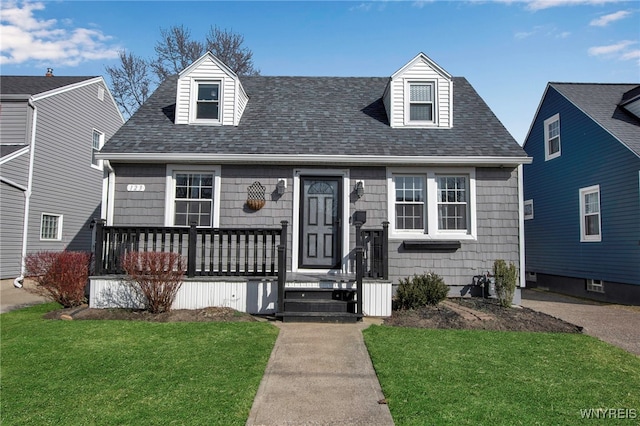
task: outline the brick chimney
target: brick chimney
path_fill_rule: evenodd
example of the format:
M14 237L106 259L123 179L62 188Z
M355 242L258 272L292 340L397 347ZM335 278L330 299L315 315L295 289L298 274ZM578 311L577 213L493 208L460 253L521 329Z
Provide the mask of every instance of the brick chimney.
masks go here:
M47 71L45 75L47 77L53 77L53 69L51 68L47 68Z

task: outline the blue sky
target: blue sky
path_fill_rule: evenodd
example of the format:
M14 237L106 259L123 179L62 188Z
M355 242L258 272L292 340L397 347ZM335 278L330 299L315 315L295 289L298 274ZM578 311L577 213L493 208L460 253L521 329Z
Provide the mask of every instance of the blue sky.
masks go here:
M253 51L255 66L265 75L346 76L389 76L422 51L451 74L467 78L519 143L523 141L548 81L640 83L640 2L608 0L382 1L229 2L121 1L58 1L28 2L3 0L1 5L0 52L0 73L8 75L44 75L47 67L53 68L55 75L105 75L104 66L117 64L117 50L124 49L146 58L152 57L160 29L179 24L189 28L194 39L203 39L212 24L245 35L245 45Z

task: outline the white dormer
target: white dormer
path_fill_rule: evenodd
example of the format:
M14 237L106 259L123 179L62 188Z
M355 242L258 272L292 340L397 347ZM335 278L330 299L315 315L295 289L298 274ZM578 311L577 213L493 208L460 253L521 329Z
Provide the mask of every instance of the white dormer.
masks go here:
M238 125L248 101L248 97L241 84L238 76L228 67L211 53L207 52L179 74L177 86L175 124L207 125Z
M453 88L452 77L439 66L425 55L421 53L392 75L383 95L383 101L391 127L396 128L402 127L419 128L452 128Z

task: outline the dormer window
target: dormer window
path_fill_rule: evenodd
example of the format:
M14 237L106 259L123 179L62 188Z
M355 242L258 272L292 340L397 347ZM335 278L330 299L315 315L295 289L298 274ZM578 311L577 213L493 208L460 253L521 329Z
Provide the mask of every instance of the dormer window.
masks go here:
M197 122L212 123L216 124L221 122L221 101L220 97L221 91L221 83L218 81L197 81L193 84L195 85L194 90L197 96L194 96L193 121Z
M410 98L409 107L410 121L415 122L434 122L434 108L433 83L424 83L410 83L409 86Z

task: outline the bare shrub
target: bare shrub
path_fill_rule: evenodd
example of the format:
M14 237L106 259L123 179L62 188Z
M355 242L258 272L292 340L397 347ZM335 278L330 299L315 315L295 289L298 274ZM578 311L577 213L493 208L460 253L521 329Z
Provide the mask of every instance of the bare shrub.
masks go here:
M178 253L162 252L129 252L122 257L122 266L129 277L130 284L137 287L144 297L146 305L145 309L152 313L160 313L170 311L176 295L182 284L185 272L185 266L182 258Z
M41 251L28 254L25 259L25 266L26 276L34 281L36 285L30 292L40 295L60 304L66 308L79 306L86 302L85 293L85 288L88 281L91 254L86 252L63 251L59 252L49 251Z

